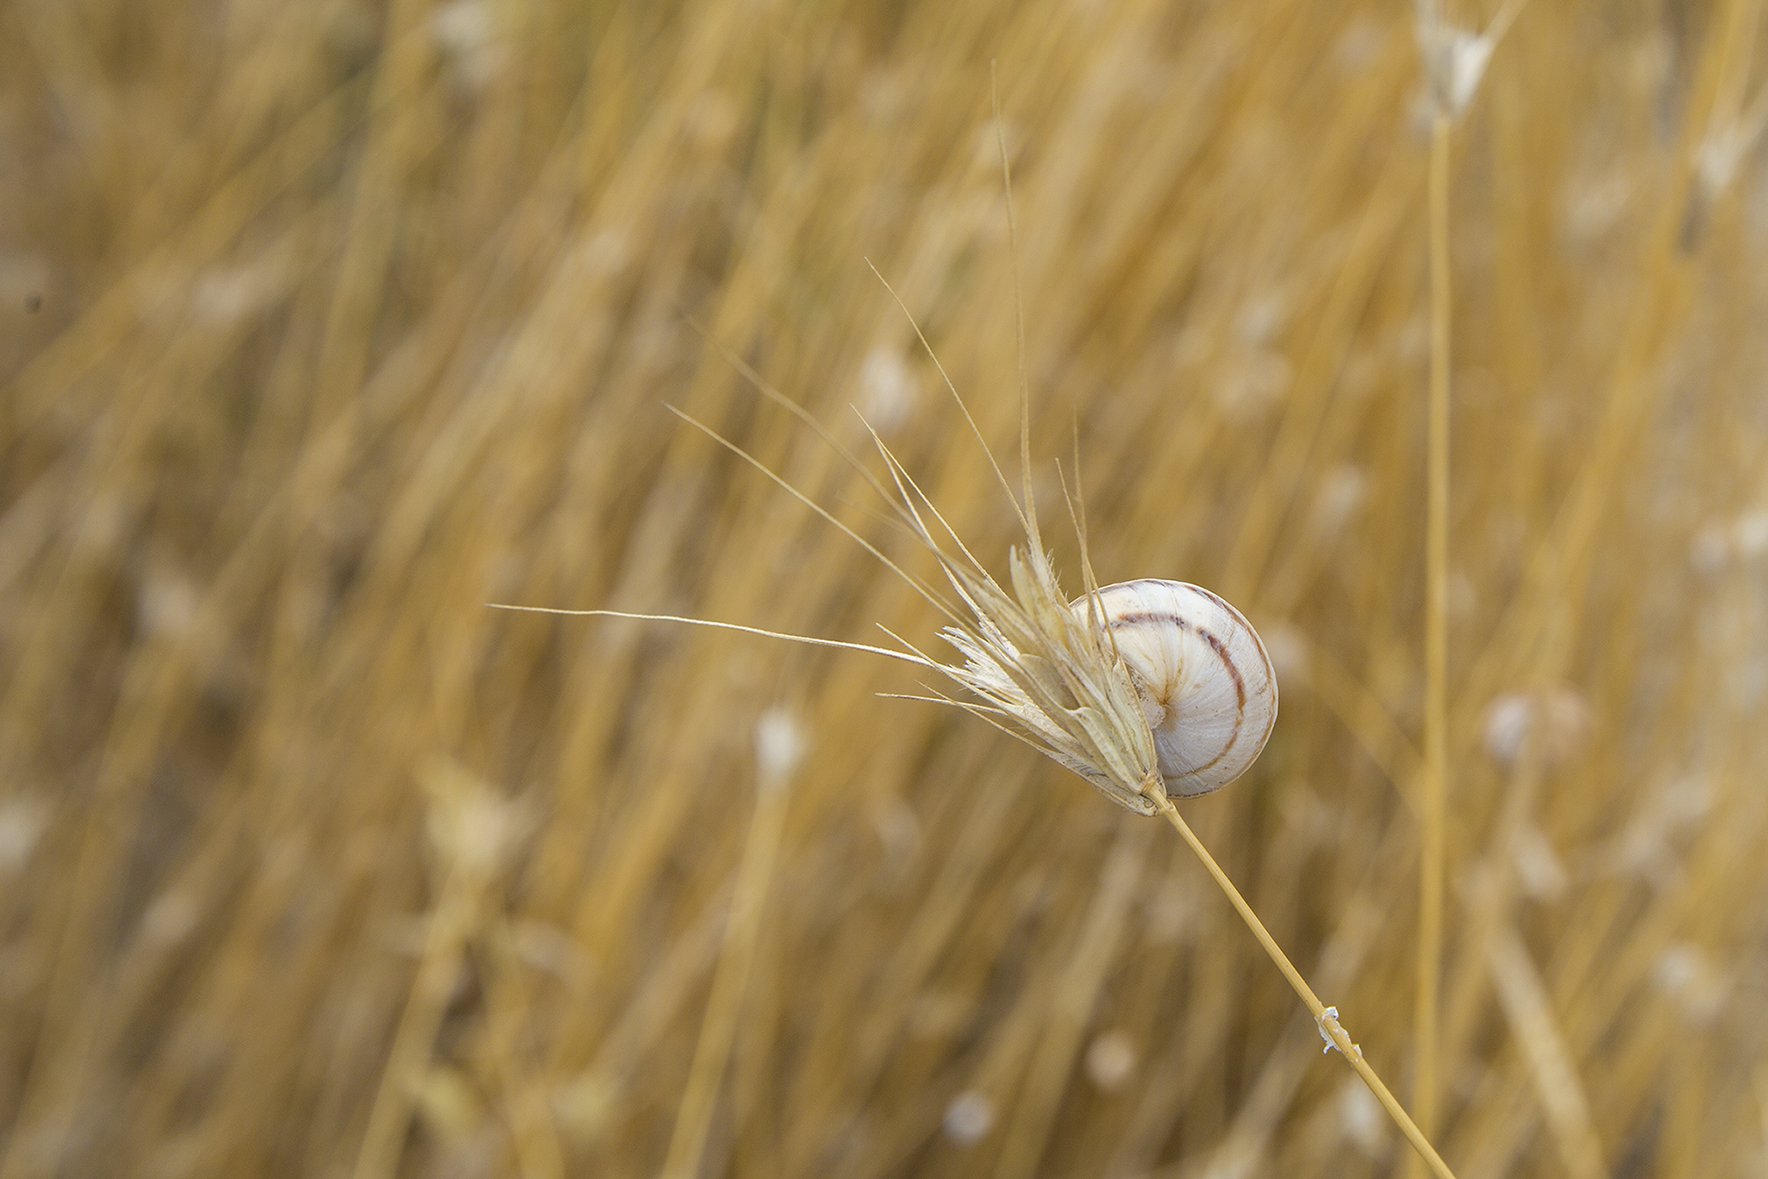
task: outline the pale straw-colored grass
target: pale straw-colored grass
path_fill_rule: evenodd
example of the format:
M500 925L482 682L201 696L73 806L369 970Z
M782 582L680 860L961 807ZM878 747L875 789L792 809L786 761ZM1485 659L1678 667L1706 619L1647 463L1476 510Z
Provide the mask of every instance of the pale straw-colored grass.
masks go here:
M1 16L0 369L0 1175L658 1174L673 1154L711 1176L1395 1174L1406 1149L1182 846L966 715L876 696L917 690L913 668L735 635L493 613L485 600L700 616L857 642L937 632L939 613L851 541L661 408L674 403L778 472L918 579L939 573L841 457L732 368L718 341L858 453L857 407L997 578L1023 530L867 256L913 309L990 445L1011 454L1019 426L1012 285L986 63L996 59L1017 204L1033 456L1079 456L1097 578L1176 576L1218 589L1259 626L1283 679L1283 719L1251 775L1182 815L1403 1099L1414 1090L1425 694L1430 132L1412 12L1390 4L941 4L160 4L21 0ZM1763 1165L1768 797L1760 788L1768 546L1759 134L1768 50L1754 2L1705 6L1531 6L1514 20L1450 141L1451 354L1442 949L1435 1140L1459 1175L1755 1175ZM805 746L789 773L757 759L756 727L783 705ZM1049 530L1053 568L1083 584L1071 531ZM1037 501L1060 505L1054 462L1038 461Z

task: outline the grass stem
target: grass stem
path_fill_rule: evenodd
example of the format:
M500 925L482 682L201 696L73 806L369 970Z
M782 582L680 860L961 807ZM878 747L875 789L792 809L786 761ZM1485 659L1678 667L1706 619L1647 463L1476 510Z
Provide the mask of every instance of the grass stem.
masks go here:
M1330 1043L1360 1077L1429 1168L1440 1179L1454 1179L1454 1174L1425 1134L1370 1065L1339 1020L1336 1010L1324 1005L1286 953L1280 947L1251 906L1162 789L1149 791L1157 809L1178 832L1215 880L1261 946L1303 1002Z
M1435 1132L1438 1106L1438 1041L1445 874L1445 833L1448 774L1446 747L1449 488L1449 430L1451 297L1449 245L1450 116L1439 111L1432 128L1428 191L1430 302L1430 366L1428 400L1426 564L1426 690L1424 728L1425 775L1421 799L1420 908L1414 1037L1415 1049L1414 1103L1425 1132Z

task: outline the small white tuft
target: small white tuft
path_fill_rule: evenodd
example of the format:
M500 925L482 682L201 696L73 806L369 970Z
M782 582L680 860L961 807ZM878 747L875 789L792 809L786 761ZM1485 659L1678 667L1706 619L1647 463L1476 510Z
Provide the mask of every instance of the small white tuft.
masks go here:
M171 889L158 896L148 907L142 919L141 936L149 944L168 946L182 942L194 932L200 922L201 912L196 900L188 891Z
M199 274L190 289L189 309L192 315L206 324L231 325L243 322L263 312L286 287L287 272L280 259L268 258L240 264L211 266Z
M1273 347L1237 350L1223 362L1219 378L1212 388L1212 399L1219 410L1238 423L1259 419L1282 403L1293 382L1293 370L1288 360Z
M1234 318L1234 334L1242 345L1254 349L1271 347L1291 319L1290 301L1286 293L1274 288L1259 292L1247 298L1240 306Z
M948 1139L961 1146L971 1146L985 1138L993 1128L996 1118L995 1104L987 1095L975 1090L965 1090L954 1097L947 1107L943 1120L943 1132Z
M1385 1144L1387 1131L1383 1112L1376 1098L1359 1078L1351 1075L1342 1082L1336 1101L1339 1123L1346 1139L1362 1152L1371 1156L1378 1156Z
M1100 1089L1109 1092L1119 1091L1130 1080L1139 1064L1139 1058L1132 1038L1121 1029L1111 1029L1094 1037L1085 1053L1085 1069L1090 1080Z
M29 862L49 822L51 809L43 800L31 798L15 798L0 804L0 877L16 876Z
M470 91L480 90L494 82L507 62L508 55L504 45L504 37L492 5L484 0L451 0L434 10L430 20L429 31L442 59L453 71L464 88Z
M1562 687L1543 690L1507 693L1494 698L1485 710L1484 741L1487 754L1500 768L1513 769L1527 757L1537 758L1542 769L1560 769L1576 760L1587 747L1593 727L1591 711L1584 697L1573 689Z
M1729 991L1729 984L1708 953L1699 946L1684 942L1671 944L1659 958L1653 972L1654 982L1661 991L1675 999L1687 1023L1697 1026L1709 1023L1722 1011Z
M1511 847L1511 858L1523 891L1531 898L1542 901L1555 901L1563 898L1570 886L1568 874L1561 858L1545 833L1533 825L1525 826L1515 834Z
M1416 0L1415 32L1425 70L1431 105L1436 116L1457 119L1468 109L1482 82L1495 48L1520 7L1517 0L1507 4L1485 31L1477 33L1451 25L1442 18L1440 0Z
M1697 530L1690 544L1690 562L1697 571L1711 575L1735 566L1750 563L1768 553L1768 511L1757 508L1722 520L1710 521Z
M432 845L443 863L473 879L488 880L496 877L509 862L517 846L532 829L531 817L524 807L506 797L461 764L450 759L438 758L427 767L423 780L429 796L428 829Z
M1304 632L1292 622L1284 621L1269 630L1263 641L1278 682L1286 684L1304 684L1310 681L1313 663L1313 645Z
M1321 482L1312 506L1310 522L1315 535L1319 540L1330 540L1338 535L1360 515L1370 496L1371 480L1365 468L1351 464L1342 464L1329 471Z
M1435 56L1430 65L1433 100L1452 117L1459 117L1468 107L1482 80L1495 46L1487 37L1449 28L1433 47Z
M756 726L755 747L760 781L765 786L782 785L791 777L802 760L808 744L802 724L793 713L777 705L763 713Z
M899 430L912 419L918 399L918 391L908 366L896 351L881 345L871 350L862 363L858 374L859 396L859 411L866 421L882 434L891 434Z

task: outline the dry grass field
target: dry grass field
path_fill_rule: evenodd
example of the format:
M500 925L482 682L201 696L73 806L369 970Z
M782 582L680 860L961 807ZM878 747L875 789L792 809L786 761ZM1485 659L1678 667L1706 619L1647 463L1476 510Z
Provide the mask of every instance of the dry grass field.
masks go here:
M1768 174L1768 29L1759 0L1458 3L1435 49L1404 0L824 0L7 0L0 33L0 1179L222 1176L1232 1177L1421 1175L1402 1135L1319 1030L1185 842L969 715L898 698L927 677L887 660L669 624L497 612L487 602L682 614L856 642L938 646L939 615L870 553L668 407L734 442L917 577L938 571L874 495L869 421L988 568L1024 540L1011 503L875 265L916 319L1014 485L1020 476L1015 290L1022 291L1033 481L1056 568L1078 593L1082 568L1062 485L1084 491L1090 559L1102 582L1167 576L1213 587L1263 634L1284 692L1274 737L1247 777L1181 811L1459 1176L1747 1177L1768 1167ZM1431 70L1465 108L1433 118ZM828 438L744 376L745 368L813 416Z

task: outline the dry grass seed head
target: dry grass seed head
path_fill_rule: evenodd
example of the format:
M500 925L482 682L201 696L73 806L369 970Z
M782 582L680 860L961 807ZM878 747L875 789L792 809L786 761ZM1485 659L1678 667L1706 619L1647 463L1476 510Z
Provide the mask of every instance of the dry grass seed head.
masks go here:
M1115 802L1146 816L1156 812L1150 792L1161 785L1154 739L1132 677L1098 611L1095 585L1089 583L1084 612L1075 608L1061 588L1049 557L1028 529L1027 547L1010 551L1008 586L1001 585L961 545L958 554L945 550L914 504L919 490L905 480L896 461L880 441L879 446L898 481L903 516L935 557L970 616L948 624L940 633L960 654L963 662L935 665L952 681L987 704L977 705L940 696L934 698L978 713L1094 785Z

